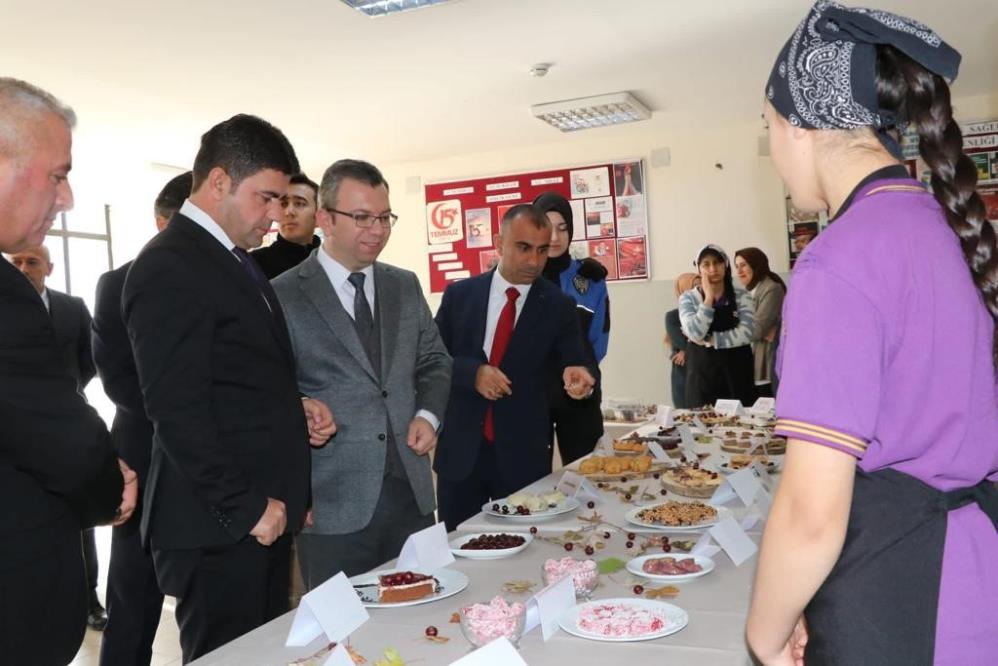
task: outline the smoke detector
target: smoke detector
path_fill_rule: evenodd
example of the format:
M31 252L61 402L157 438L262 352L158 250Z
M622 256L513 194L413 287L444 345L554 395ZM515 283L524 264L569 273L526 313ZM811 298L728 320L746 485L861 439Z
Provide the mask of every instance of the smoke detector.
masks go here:
M547 75L550 69L553 65L553 63L539 63L530 67L529 70L530 75L536 78L541 78Z

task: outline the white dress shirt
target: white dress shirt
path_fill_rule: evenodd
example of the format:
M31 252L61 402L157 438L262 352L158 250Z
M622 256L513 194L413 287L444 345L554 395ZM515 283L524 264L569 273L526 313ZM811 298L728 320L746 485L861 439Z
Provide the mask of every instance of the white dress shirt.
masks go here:
M364 292L372 311L372 318L375 314L375 289L373 264L365 267L359 271L351 271L329 255L324 246L320 246L319 250L316 254L318 262L323 269L344 309L351 318L355 320L354 303L357 288L348 280L352 272L359 272L365 274ZM428 410L421 409L416 412L415 417L421 417L428 421L435 431L439 430L440 422L439 418Z
M187 199L184 202L178 212L187 217L193 221L208 232L231 253L235 245L225 232L211 216ZM240 259L233 253L233 257L237 262Z
M50 301L48 292L47 288L43 288L42 292L41 292L40 296L46 309L46 310L50 312Z
M502 277L498 268L493 273L489 296L485 334L483 345L483 350L487 358L491 355L491 351L493 344L497 325L500 314L507 301L506 290L510 287L517 289L520 295L515 304L515 310L514 327L521 313L532 284L512 284Z

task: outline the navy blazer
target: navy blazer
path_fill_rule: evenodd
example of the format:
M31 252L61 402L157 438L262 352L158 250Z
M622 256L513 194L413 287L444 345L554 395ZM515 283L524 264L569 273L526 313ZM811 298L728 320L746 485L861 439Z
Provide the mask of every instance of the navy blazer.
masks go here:
M512 394L494 403L495 450L502 480L511 487L520 488L551 472L551 422L547 391L550 373L574 365L587 366L574 301L551 282L539 277L532 285L514 329L508 348L499 367L512 382ZM435 470L441 478L456 482L467 478L474 468L483 436L483 426L488 401L474 389L477 369L488 361L483 348L489 296L494 270L448 285L435 318L442 338L453 359L452 388L435 458Z

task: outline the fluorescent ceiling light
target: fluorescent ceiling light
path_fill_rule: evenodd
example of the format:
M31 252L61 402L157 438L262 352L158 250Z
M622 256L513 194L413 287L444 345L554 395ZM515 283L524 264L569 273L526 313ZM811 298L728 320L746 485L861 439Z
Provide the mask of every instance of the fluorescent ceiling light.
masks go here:
M377 17L425 7L443 3L449 0L340 0L345 4L352 8L362 12L370 17Z
M531 106L531 112L536 117L564 132L625 123L648 119L652 112L627 92L608 94L536 105Z

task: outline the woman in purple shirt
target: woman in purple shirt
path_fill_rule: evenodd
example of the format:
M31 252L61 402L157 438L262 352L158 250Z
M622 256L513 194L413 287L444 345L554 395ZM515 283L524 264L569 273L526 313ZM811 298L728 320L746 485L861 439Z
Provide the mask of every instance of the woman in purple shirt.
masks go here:
M796 264L785 306L780 348L776 432L790 439L782 479L765 530L747 631L750 646L763 664L994 664L998 655L998 494L992 482L998 478L998 338L998 247L976 187L976 169L962 150L961 132L952 117L947 80L956 77L960 56L925 25L885 12L844 7L820 0L781 51L767 86L765 112L773 160L797 207L808 210L828 209L834 223L809 245ZM932 194L904 171L894 128L908 122L918 131L920 152L932 170Z

